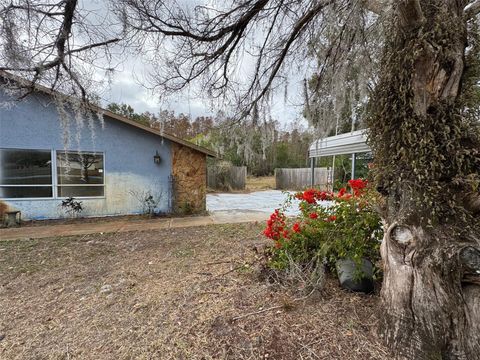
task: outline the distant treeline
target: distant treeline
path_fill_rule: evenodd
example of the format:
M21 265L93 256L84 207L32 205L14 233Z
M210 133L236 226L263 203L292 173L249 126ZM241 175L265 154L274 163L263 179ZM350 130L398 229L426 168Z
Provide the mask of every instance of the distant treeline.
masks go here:
M252 121L239 123L220 113L214 116L201 116L193 119L188 115L182 113L176 114L172 111L163 110L156 114L148 112L138 113L128 104L111 103L106 108L111 111L127 117L144 125L160 129L168 133L211 149L220 154L223 159L229 161L236 166L247 166L249 174L259 176L272 175L275 168L293 168L304 167L308 165L308 147L314 138L313 131L308 129L299 122L294 122L286 126L275 120L263 121L256 123Z

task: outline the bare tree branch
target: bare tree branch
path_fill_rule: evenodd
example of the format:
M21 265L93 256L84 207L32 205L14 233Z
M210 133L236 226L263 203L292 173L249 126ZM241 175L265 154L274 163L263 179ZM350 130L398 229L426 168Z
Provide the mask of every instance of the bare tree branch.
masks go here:
M293 70L291 65L302 67L312 66L316 62L313 44L322 37L324 42L331 38L338 42L353 43L356 31L351 24L373 27L365 21L351 21L350 17L362 19L367 10L362 1L340 0L311 0L306 2L295 0L245 0L222 5L217 8L198 6L187 14L180 6L163 1L123 0L118 4L117 11L125 20L126 26L141 37L147 48L162 49L154 52L154 71L152 78L154 90L166 96L187 88L195 81L206 91L198 95L220 100L225 104L235 107L239 116L254 113L257 107L265 107L272 89L277 88L288 78L287 74ZM339 37L333 34L322 35L327 23L335 18L346 28L345 35ZM352 45L340 45L331 43L333 58L341 59L339 54L347 53L353 49ZM378 12L387 11L389 5L387 1L369 1L370 7L375 7Z
M109 64L104 60L110 58L110 46L119 43L122 39L113 29L86 19L91 12L79 4L78 0L71 0L35 2L28 0L20 0L13 2L7 2L0 4L0 14L4 21L0 25L0 70L9 71L24 77L32 82L28 87L21 85L25 91L21 97L29 95L37 82L54 89L78 96L85 100L93 89L87 90L91 87L92 79L90 75L92 66L100 68Z
M301 18L296 23L280 54L277 58L275 62L272 70L266 84L257 96L244 111L244 116L250 113L250 112L263 97L270 88L275 78L287 55L290 48L293 43L304 30L306 26L310 23L318 12L326 6L334 2L332 1L325 1L327 2L320 3L309 11Z

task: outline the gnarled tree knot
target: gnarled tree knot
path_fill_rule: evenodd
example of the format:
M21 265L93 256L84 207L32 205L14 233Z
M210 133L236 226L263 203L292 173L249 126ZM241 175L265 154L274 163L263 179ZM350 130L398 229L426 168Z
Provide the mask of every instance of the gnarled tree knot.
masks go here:
M412 244L414 240L414 234L410 227L405 225L401 225L397 223L393 223L390 227L387 232L387 236L392 240L396 242L397 244L405 246Z

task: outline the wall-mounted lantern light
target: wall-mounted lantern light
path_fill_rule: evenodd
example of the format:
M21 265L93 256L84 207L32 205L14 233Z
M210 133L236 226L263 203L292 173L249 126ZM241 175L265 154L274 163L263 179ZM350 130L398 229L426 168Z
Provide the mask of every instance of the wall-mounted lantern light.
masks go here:
M161 160L161 156L159 154L157 150L156 153L153 158L154 158L154 163L156 164L160 164Z

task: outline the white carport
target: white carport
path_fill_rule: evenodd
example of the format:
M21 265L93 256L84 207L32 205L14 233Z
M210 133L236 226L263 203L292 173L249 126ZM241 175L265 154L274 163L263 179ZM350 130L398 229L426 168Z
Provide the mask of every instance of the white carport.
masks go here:
M314 177L315 159L326 156L330 156L350 154L352 155L352 180L355 176L355 157L357 153L371 152L371 148L366 144L366 129L358 130L317 140L310 145L309 150L309 157L311 161L311 167L312 171L311 176L311 184L314 185ZM333 173L332 178L333 180Z

